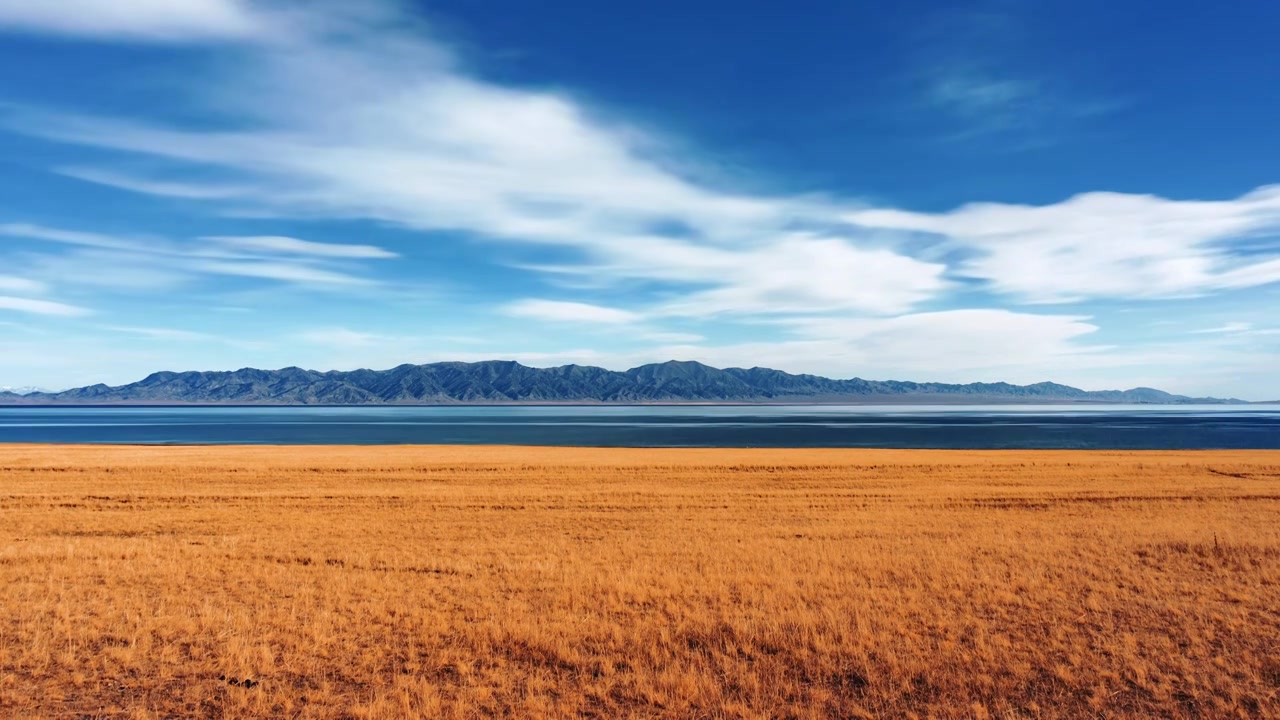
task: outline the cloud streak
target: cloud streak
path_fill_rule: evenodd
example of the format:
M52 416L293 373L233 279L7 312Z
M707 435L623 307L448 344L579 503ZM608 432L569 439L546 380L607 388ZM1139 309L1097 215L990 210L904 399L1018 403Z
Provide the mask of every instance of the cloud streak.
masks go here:
M47 286L43 283L28 278L8 275L0 275L0 292L41 293L45 291Z
M1229 322L1220 326L1190 331L1194 334L1233 334L1249 332L1253 327L1251 323L1245 322Z
M10 311L38 315L64 317L75 317L89 315L93 312L85 308L75 306L52 301L8 296L0 296L0 311Z
M397 254L376 246L312 242L291 237L275 236L207 236L200 238L235 250L290 255L330 258L386 259L398 257Z
M1073 124L1114 111L1123 105L1114 99L1074 91L1068 77L1037 68L1026 60L1036 57L1034 34L1005 3L979 1L965 6L950 8L925 16L917 33L914 79L923 107L958 129L947 139L1000 139L997 149L1003 151L1040 147L1056 142Z
M292 263L261 261L237 261L199 260L190 264L191 268L205 273L264 279L304 285L335 286L368 286L376 284L371 280L321 268Z
M206 182L200 183L175 182L168 180L143 179L100 169L80 167L60 167L53 170L58 174L96 184L137 193L177 198L200 200L220 200L240 198L252 195L256 189L247 186L223 185Z
M49 227L26 223L2 223L0 227L0 235L4 236L45 241L96 248L133 251L146 249L139 241L126 240L103 234Z
M503 307L502 311L509 316L555 322L615 324L628 324L640 320L642 316L629 311L578 302L555 301L536 299L526 299L511 303Z
M168 328L124 326L104 326L103 329L115 332L143 337L151 339L164 340L199 341L212 339L211 336L201 333L184 330Z
M38 0L0 0L0 29L82 36L104 39L125 39L163 42L238 38L255 35L262 27L245 3L234 0L60 0L53 2Z
M330 287L369 287L379 284L374 280L353 274L329 263L338 260L392 259L397 255L376 246L322 243L278 236L239 237L207 237L192 241L180 242L164 239L140 239L21 223L0 224L0 235L82 247L80 252L53 256L37 254L29 264L36 273L44 269L51 282L72 280L89 286L151 288L173 287L201 275L216 275L260 279L307 286Z

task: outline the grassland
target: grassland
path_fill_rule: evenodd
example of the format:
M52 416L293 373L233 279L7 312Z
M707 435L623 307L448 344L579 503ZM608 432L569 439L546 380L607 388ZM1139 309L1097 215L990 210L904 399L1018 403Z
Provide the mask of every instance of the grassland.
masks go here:
M720 450L604 450L525 448L106 448L0 446L0 717L413 717L782 718L855 717L1023 718L1280 717L1280 452L1121 453Z

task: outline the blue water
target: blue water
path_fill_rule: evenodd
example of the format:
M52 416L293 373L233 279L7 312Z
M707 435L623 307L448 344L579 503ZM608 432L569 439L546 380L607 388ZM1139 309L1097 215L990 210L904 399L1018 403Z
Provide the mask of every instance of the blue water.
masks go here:
M0 442L194 444L498 444L672 447L1069 448L1154 449L1223 448L1280 448L1280 406L1040 406L816 406L354 407L0 407Z

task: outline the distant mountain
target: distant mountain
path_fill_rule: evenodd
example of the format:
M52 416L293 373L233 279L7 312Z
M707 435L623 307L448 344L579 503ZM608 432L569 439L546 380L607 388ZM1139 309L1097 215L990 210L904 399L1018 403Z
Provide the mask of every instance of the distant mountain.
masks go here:
M99 384L55 393L39 392L23 395L0 391L0 404L278 404L293 405L560 403L645 403L718 402L741 403L816 402L951 403L1086 402L1168 404L1191 403L1236 403L1241 401L1179 396L1146 387L1120 391L1088 391L1048 382L1022 386L1005 383L942 384L897 381L839 380L756 367L719 369L698 363L674 361L641 366L622 372L577 365L535 369L512 361L490 361L473 363L447 362L422 365L402 365L386 371L361 370L320 372L293 367L276 370L243 369L230 372L157 372L136 383L115 387Z
M41 388L32 386L22 387L16 387L0 386L0 395L10 394L19 396L42 392L48 392Z

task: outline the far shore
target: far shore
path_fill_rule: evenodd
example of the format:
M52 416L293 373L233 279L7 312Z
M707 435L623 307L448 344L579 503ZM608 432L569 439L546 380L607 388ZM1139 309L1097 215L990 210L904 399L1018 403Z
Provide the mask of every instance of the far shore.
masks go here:
M1209 403L1130 403L1094 400L1046 400L997 398L978 400L948 398L878 399L861 398L846 400L691 401L619 402L568 401L558 402L494 401L438 403L381 403L337 404L213 402L114 402L110 403L26 402L20 400L0 400L0 409L11 407L30 408L91 408L136 407L229 408L396 408L429 407L434 408L497 407L789 407L801 406L824 407L859 406L930 406L981 407L997 405L1018 406L1086 406L1162 408L1219 406L1240 408L1263 405L1280 405L1280 401L1225 401Z

